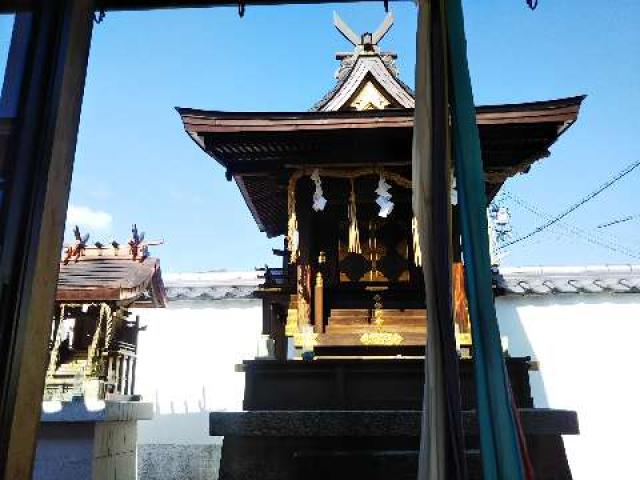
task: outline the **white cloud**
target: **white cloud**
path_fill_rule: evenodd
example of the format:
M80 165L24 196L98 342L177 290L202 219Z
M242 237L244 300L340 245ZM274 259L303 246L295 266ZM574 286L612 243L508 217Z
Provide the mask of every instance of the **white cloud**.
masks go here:
M67 224L71 229L76 225L85 227L91 230L106 230L111 226L112 220L112 216L106 212L92 209L88 207L75 205L69 205L67 213Z

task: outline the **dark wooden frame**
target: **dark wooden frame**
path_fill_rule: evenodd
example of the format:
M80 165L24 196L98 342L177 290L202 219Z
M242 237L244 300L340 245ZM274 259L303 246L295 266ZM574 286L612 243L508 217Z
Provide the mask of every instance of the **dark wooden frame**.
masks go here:
M19 30L13 40L7 70L14 81L3 92L3 103L8 98L15 108L14 123L0 118L0 151L12 158L15 168L9 177L11 184L4 195L0 219L0 385L0 475L11 480L30 479L46 368L47 346L73 163L93 25L93 9L116 10L146 10L150 9L222 6L329 3L328 0L243 0L239 2L224 0L2 0L0 13L18 13L17 22ZM5 113L1 104L0 117Z
M2 286L0 351L2 356L0 364L0 470L7 479L31 479L32 458L37 434L48 351L47 347L63 232L93 23L93 0L60 0L32 3L33 11L16 15L16 27L7 72L8 78L21 77L21 82L13 82L11 91L5 91L4 99L12 104L12 130L7 139L7 157L13 161L4 167L9 180L3 201L2 213L0 267Z
M47 346L73 165L95 10L137 10L237 5L237 2L202 0L181 1L175 0L4 0L0 6L0 14L16 13L16 26L7 65L7 76L11 81L5 82L0 110L0 117L0 140L3 154L12 160L12 165L1 165L8 181L0 212L0 374L0 475L11 480L30 479L42 398L48 351ZM249 1L241 3L256 5L326 3L321 0Z
M238 5L240 2L229 0L97 0L96 3L97 8L108 10L144 10L178 8L191 8L221 6L231 6ZM241 2L245 5L269 5L292 4L312 4L335 3L351 3L357 0L249 0ZM23 11L38 8L45 0L3 0L2 5L0 7L0 13L10 13L18 11ZM52 3L61 3L54 0L49 2ZM375 1L373 0L359 0L362 1Z

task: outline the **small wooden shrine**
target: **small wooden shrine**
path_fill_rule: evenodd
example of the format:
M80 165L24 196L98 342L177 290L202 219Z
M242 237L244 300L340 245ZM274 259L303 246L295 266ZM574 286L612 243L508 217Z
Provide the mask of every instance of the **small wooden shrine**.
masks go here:
M138 333L141 329L139 317L131 318L130 308L165 307L165 296L159 260L149 256L143 233L139 235L134 224L132 239L124 246L115 242L107 246L98 242L93 246L87 246L89 235L82 236L76 226L75 242L64 250L61 261L50 342L50 358L45 387L44 399L68 400L72 396L83 394L88 397L119 399L130 397L134 394Z
M352 52L336 54L340 64L335 87L307 112L225 112L178 108L186 131L197 145L224 167L227 179L235 181L259 228L270 237L285 235L284 248L273 252L282 257L282 268L267 268L259 294L263 299L263 331L275 342L275 358L245 360L244 412L213 412L210 418L210 434L224 436L220 475L224 480L307 479L415 479L417 473L427 320L423 275L412 209L412 151L414 94L399 78L395 54L380 50L379 43L394 22L390 14L376 32L358 36L336 15L335 26L355 46ZM527 172L534 162L548 156L551 145L576 121L583 96L546 101L476 107L489 202L509 177ZM520 410L529 451L538 478L571 479L561 435L578 433L575 412L535 410L529 383L530 358L505 358L515 404ZM454 317L460 349L460 382L469 478L480 478L471 339L464 287L464 275L454 187L452 232ZM303 349L292 358L292 344Z
M395 53L382 51L378 44L394 22L390 15L375 33L358 36L336 15L335 23L341 33L354 45L354 51L336 54L340 63L334 88L307 112L286 113L280 112L250 113L210 111L178 108L187 132L198 145L225 168L227 179L234 179L259 228L270 237L285 235L284 250L273 252L283 257L282 268L268 268L261 294L265 302L264 333L273 336L278 352L284 352L285 337L296 337L298 346L303 342L301 334L312 329L317 354L415 353L424 349L426 327L423 281L411 206L411 161L414 96L410 88L399 79ZM583 96L547 101L477 107L488 199L492 199L509 177L527 172L533 163L549 155L549 148L576 120ZM469 341L469 330L463 288L463 275L454 207L454 241L456 322L462 344Z

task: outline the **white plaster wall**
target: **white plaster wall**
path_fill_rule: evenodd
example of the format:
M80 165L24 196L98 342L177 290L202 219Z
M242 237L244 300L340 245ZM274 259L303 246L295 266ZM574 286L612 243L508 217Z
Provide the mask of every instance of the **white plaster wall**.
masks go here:
M541 372L530 374L536 406L577 410L581 429L580 436L565 436L565 443L574 478L581 480L608 478L635 478L637 433L640 429L640 414L635 406L640 394L640 375L638 371L636 339L640 338L640 294L564 294L558 295L498 297L496 304L501 333L509 337L509 350L512 355L529 355L540 362ZM147 448L157 446L158 457L167 457L167 464L154 470L166 472L166 477L150 474L139 479L177 478L173 468L188 468L190 474L180 474L179 478L215 478L216 465L211 465L211 456L219 454L220 439L208 436L208 410L241 410L244 385L243 375L234 371L235 364L256 355L261 327L261 306L259 300L219 300L210 302L196 301L171 302L168 309L137 310L148 330L140 333L139 357L136 391L155 404L155 420L138 422L138 445ZM190 461L198 465L179 465L179 461Z
M562 294L555 295L499 297L495 303L502 335L509 336L509 350L512 355L530 355L540 362L540 374L532 373L532 385L536 406L572 409L578 412L581 432L580 436L565 436L565 444L574 479L581 480L610 478L623 479L640 478L637 468L638 433L640 429L640 413L636 404L640 396L640 372L638 368L638 348L637 341L640 337L640 294Z
M138 361L135 390L146 400L154 402L154 420L138 422L138 470L140 480L155 480L175 478L194 480L217 478L217 464L221 439L208 436L208 412L216 410L241 410L244 391L244 375L234 370L235 365L256 356L262 327L262 309L260 301L255 299L173 301L164 309L143 309L132 312L141 316L141 324L148 328L139 334Z
M197 434L187 425L174 431L164 428L155 429L155 424L161 422L163 416L205 413L212 410L230 410L241 409L244 390L244 375L234 370L235 365L255 357L261 332L262 312L260 300L246 300L186 301L170 302L167 309L139 310L133 313L141 315L141 324L148 328L139 334L138 362L136 380L136 393L143 395L144 399L154 403L156 420L152 422L140 422L139 443L162 443L170 440L175 443L209 440L206 424L201 432L204 436Z

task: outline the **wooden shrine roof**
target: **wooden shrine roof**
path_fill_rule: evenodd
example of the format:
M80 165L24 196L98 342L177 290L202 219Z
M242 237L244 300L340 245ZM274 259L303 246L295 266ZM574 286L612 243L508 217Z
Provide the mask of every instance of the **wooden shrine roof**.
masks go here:
M413 109L396 109L361 111L345 110L335 111L283 112L225 112L178 108L186 131L198 145L227 170L227 177L235 179L259 227L271 237L285 233L287 220L286 178L292 169L308 166L340 167L381 165L410 169L413 121ZM576 121L583 96L548 101L476 107L477 117L481 140L488 198L493 198L507 178L527 171L534 162L549 155L549 148L565 130Z
M164 307L166 299L161 273L159 258L147 257L142 260L133 260L130 255L124 254L117 256L105 252L103 256L98 256L93 251L82 257L77 261L71 259L68 264L60 261L60 267L56 297L56 301L74 303L113 301L127 306L144 307L142 306Z

